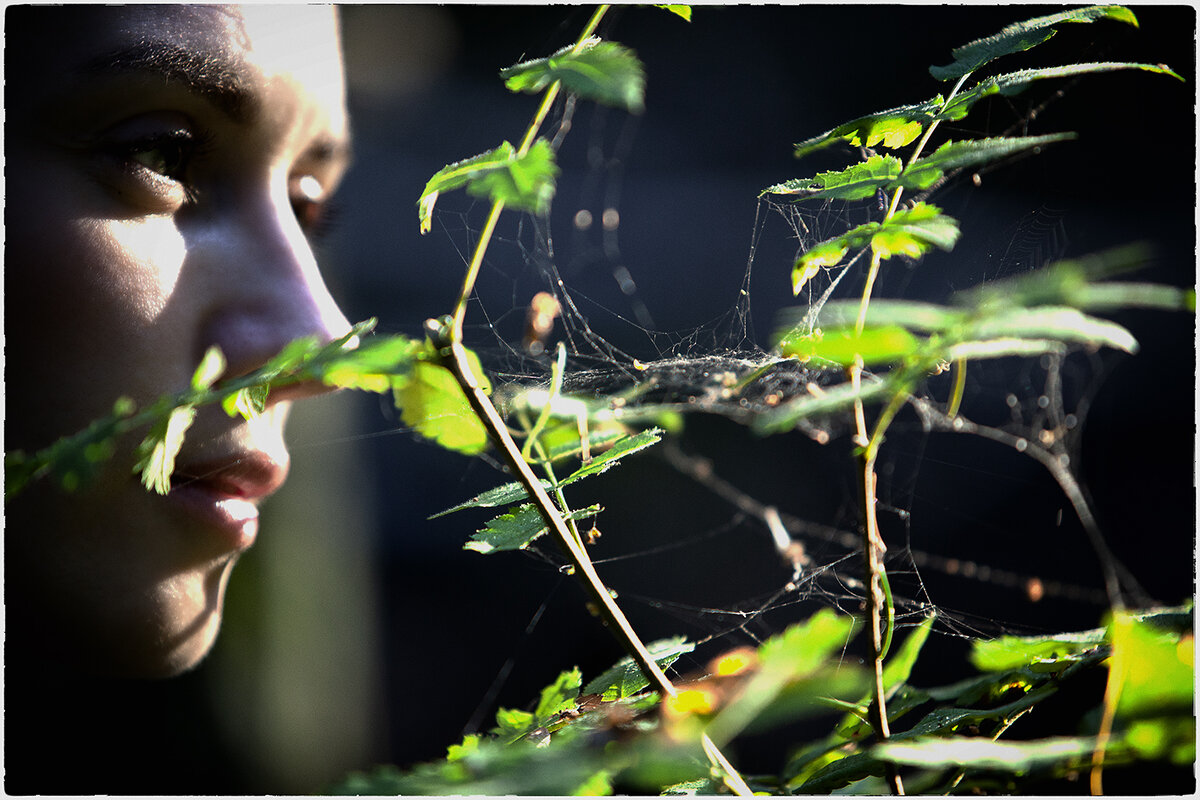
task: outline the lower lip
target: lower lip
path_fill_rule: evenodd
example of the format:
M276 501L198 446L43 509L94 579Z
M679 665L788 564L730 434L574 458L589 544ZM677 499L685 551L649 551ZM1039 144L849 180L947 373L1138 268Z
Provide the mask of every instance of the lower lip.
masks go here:
M183 510L190 516L199 520L208 528L218 532L225 544L235 550L248 549L254 542L259 528L259 513L257 507L249 500L223 492L213 486L202 483L194 483L173 488L167 496L167 500Z

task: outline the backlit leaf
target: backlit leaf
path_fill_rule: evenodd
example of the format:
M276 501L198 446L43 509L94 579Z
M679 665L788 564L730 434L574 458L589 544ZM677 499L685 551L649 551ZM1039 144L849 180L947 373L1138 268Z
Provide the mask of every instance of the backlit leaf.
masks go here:
M655 4L655 7L666 10L677 15L690 23L692 16L692 8L690 5L670 4Z
M1020 308L1005 309L973 322L964 338L982 340L1004 337L1036 339L1048 339L1097 347L1106 346L1132 353L1138 349L1137 342L1129 331L1116 323L1087 315L1074 308L1047 306L1041 306L1030 309Z
M631 657L626 656L609 669L589 682L582 690L582 694L600 694L606 702L631 696L645 689L650 684L640 669ZM652 659L663 669L668 667L681 656L694 650L694 645L682 637L674 637L648 643L646 647Z
M495 149L444 167L429 180L418 201L420 228L424 234L431 228L433 207L440 193L465 186L471 195L502 202L512 207L537 213L544 213L555 192L555 182L558 172L552 149L544 139L538 139L523 156L518 156L516 149L509 142L505 142Z
M142 483L148 489L164 495L169 492L176 457L184 441L184 435L196 417L196 408L191 405L184 405L174 409L153 426L150 432L138 447L139 458L134 469L141 474Z
M212 345L205 353L200 363L194 372L191 381L192 389L198 391L209 388L224 373L226 366L226 361L220 348Z
M464 549L471 550L484 554L522 549L537 538L545 534L548 529L537 507L531 504L523 504L516 509L487 521L485 529L479 531L464 545ZM586 508L573 511L564 518L575 520L595 516L602 510L598 504Z
M518 482L511 482L490 490L483 492L471 499L452 507L432 515L427 519L433 519L469 508L479 507L490 508L508 505L514 502L527 499L527 493L524 487ZM552 488L550 482L543 479L541 483L543 487L548 490Z
M1104 628L1080 632L1028 637L1005 636L990 640L977 640L972 643L970 662L981 671L1000 672L1020 668L1039 661L1052 660L1071 660L1083 653L1094 650L1104 644L1105 638Z
M1114 613L1109 629L1112 651L1110 670L1110 693L1114 690L1119 693L1116 710L1118 717L1140 717L1172 710L1191 710L1193 701L1194 675L1194 643L1189 625L1183 632L1155 625L1144 617L1119 611Z
M892 741L880 744L871 749L872 756L895 763L932 768L968 765L976 769L1000 770L1017 774L1025 774L1037 768L1063 762L1087 764L1098 743L1095 737L1058 737L1027 741L1013 742L992 741L984 737L920 737L902 741Z
M952 250L960 234L957 221L941 213L938 207L918 202L914 207L897 212L891 219L887 220L871 238L871 246L884 260L899 255L918 259L930 246L947 251Z
M853 327L818 331L811 334L785 339L779 343L780 352L784 355L806 361L810 359L845 366L855 363L856 356L860 356L864 366L898 362L918 352L922 343L904 327L892 326L866 328L857 336Z
M874 147L878 145L894 149L909 144L922 132L924 125L932 121L944 100L939 96L932 100L918 104L902 106L870 114L845 123L820 135L795 144L794 156L800 158L840 141L856 146Z
M1002 137L946 142L931 154L907 166L897 182L908 189L924 190L930 187L949 171L985 163L1011 156L1019 152L1075 138L1075 133L1060 133L1030 137Z
M432 439L445 448L469 455L477 454L486 448L488 441L487 431L474 412L456 379L448 369L428 360L417 360L412 364L408 377L394 392L395 405L401 410L402 421L424 437ZM468 352L468 358L473 372L484 391L490 391L490 386L474 353Z
M878 189L892 184L900 175L903 169L902 161L893 156L873 156L844 170L818 173L813 179L798 179L770 187L761 193L767 193L796 195L801 199L832 199L857 200L874 196Z
M588 476L602 473L617 463L619 459L640 451L657 443L661 438L663 431L656 428L651 428L618 440L606 451L581 467L562 481L560 485L566 485Z
M1054 26L1066 22L1089 23L1097 19L1108 18L1136 26L1137 20L1129 9L1119 6L1093 6L1085 8L1077 8L1047 16L1030 19L1007 26L997 33L956 48L952 52L955 62L944 66L933 66L928 70L934 78L944 81L954 79L971 72L998 58L1030 49L1047 40L1055 34Z
M567 47L548 57L524 62L502 70L500 74L508 89L515 92L537 93L559 80L565 90L590 100L624 108L635 113L643 111L645 78L643 66L632 50L614 42L606 42L593 37L578 47L574 46Z
M989 77L953 97L936 115L937 119L955 121L965 117L973 105L984 98L995 94L1013 96L1022 92L1034 81L1070 77L1086 74L1125 70L1137 70L1167 75L1182 80L1182 77L1165 65L1127 62L1092 62L1037 69L1028 69Z

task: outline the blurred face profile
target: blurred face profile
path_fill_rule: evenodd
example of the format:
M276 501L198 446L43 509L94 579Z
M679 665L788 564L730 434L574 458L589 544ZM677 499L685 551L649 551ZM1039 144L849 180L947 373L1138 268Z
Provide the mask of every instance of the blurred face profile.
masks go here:
M184 390L204 351L216 344L228 358L227 378L252 371L293 338L314 335L328 341L349 329L318 273L308 237L346 165L347 127L336 19L330 7L249 6L122 6L11 7L6 14L5 226L6 450L35 451L105 415L122 394L144 407L162 394ZM7 658L36 658L83 672L140 677L168 676L191 668L207 653L219 628L224 589L234 562L256 539L259 502L282 484L289 464L282 431L291 402L320 388L300 385L271 395L266 413L249 424L216 408L202 408L179 455L169 495L150 494L132 471L137 438L122 442L99 476L69 493L42 479L5 504Z

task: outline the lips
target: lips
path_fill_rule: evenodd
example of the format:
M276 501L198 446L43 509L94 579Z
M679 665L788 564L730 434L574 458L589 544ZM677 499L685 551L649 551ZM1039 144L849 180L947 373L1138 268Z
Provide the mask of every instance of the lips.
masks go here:
M286 478L288 467L286 452L272 454L262 450L248 450L185 462L177 466L172 478L172 488L166 499L180 510L202 523L204 528L216 534L224 549L243 550L252 545L257 535L259 518L258 502L278 489Z

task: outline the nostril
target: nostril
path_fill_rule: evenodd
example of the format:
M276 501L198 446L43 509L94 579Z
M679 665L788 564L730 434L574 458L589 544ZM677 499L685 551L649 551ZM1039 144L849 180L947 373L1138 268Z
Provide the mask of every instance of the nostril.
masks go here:
M351 330L350 324L326 292L328 302L322 303L313 298L286 304L245 303L214 311L202 327L202 337L197 357L214 344L221 348L228 365L223 378L234 378L248 374L263 367L292 341L311 337L323 345L342 337ZM330 390L318 383L304 383L280 387L272 391L268 403L318 394Z

